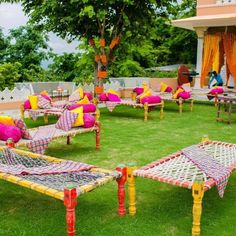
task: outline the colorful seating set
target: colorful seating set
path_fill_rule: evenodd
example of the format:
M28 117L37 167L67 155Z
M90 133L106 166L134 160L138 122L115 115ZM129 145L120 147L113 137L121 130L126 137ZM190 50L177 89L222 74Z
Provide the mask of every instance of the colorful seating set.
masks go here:
M185 148L177 152L138 169L134 166L124 167L118 167L113 171L98 168L92 165L64 160L42 155L52 139L66 136L68 145L71 136L82 133L95 132L96 136L96 148L99 149L100 143L100 124L91 113L98 109L88 111L86 105L90 105L92 98L80 89L72 94L68 102L61 106L57 123L52 125L47 125L32 129L28 129L22 119L14 119L10 117L0 116L0 129L5 131L0 133L0 144L8 146L0 148L0 178L7 181L29 188L63 201L66 207L67 235L75 236L75 207L79 195L90 191L113 180L118 182L118 215L126 215L125 200L125 183L128 182L129 212L132 216L136 213L135 184L135 177L142 177L186 188L191 189L194 201L193 208L193 217L192 236L200 236L200 221L202 210L202 200L204 192L216 185L220 196L222 197L230 175L236 168L236 145L204 139L202 143ZM162 93L170 93L172 89L163 84L160 93L152 93L145 82L141 88L134 88L133 100L129 104L121 99L117 93L111 89L106 93L100 95L100 102L104 102L108 106L112 104L119 105L126 105L143 108L145 112L145 120L147 120L147 112L156 107L161 106L161 116L163 116L163 100ZM44 92L38 95L30 96L24 105L24 111L50 109L55 106L46 93ZM183 84L175 93L171 94L171 98L175 102L189 99L192 107L191 92ZM24 145L39 154L11 148ZM207 155L207 162L204 160ZM26 107L26 103L31 106ZM85 109L89 113L84 113ZM42 174L44 178L40 178Z

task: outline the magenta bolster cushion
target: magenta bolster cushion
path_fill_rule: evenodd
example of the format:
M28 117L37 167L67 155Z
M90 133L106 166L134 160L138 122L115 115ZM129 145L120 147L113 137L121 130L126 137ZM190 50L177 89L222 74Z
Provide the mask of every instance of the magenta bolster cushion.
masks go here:
M151 104L160 103L161 101L161 97L159 96L148 96L144 97L141 101L142 104L146 103Z
M93 96L91 92L84 92L84 96L88 96L87 97L89 100L90 102L93 98Z
M185 99L189 99L191 96L190 92L184 91L182 92L180 92L177 97L180 98Z
M210 94L214 94L212 95L223 93L224 92L223 88L219 87L220 88L213 88L210 92Z
M118 96L114 94L108 93L107 96L109 101L112 102L120 102L121 101L119 96Z
M170 92L168 93L172 92L173 89L169 86L168 86L165 91L166 92Z
M9 139L7 138L12 138L12 139L15 143L19 141L21 139L22 135L21 136L21 131L18 127L14 126L7 125L1 124L0 125L0 131L1 129L0 136L0 140L6 141Z
M29 99L27 99L24 103L24 108L25 110L30 109L31 109L31 105Z
M73 104L67 107L68 110L73 110L79 107L83 106L83 112L86 113L95 112L96 110L96 105L91 103L92 104Z
M133 93L134 92L138 95L142 94L144 91L145 90L141 87L137 87L133 89Z
M89 128L94 126L95 122L95 119L93 115L86 113L84 114L83 115L84 123L83 127L85 128Z
M107 101L108 100L108 96L107 98L106 93L101 93L99 97L99 101Z

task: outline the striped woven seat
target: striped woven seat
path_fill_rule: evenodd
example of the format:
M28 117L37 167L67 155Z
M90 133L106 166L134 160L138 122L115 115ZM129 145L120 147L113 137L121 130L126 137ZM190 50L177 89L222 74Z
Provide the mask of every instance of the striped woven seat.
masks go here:
M129 193L131 193L130 200L130 214L136 214L135 191L135 181L134 177L140 177L147 178L177 186L185 188L192 189L192 194L194 199L193 212L193 220L192 235L195 236L200 235L200 222L202 207L201 205L204 192L217 185L218 191L221 197L223 197L224 190L227 184L228 178L231 172L233 172L236 168L236 144L216 141L207 141L184 149L161 159L153 162L136 170L134 167L128 167L127 171L128 173L128 177Z
M42 155L15 149L11 149L0 147L0 179L2 179L10 182L30 189L52 197L64 201L67 211L67 225L68 235L73 236L75 235L75 207L77 203L77 196L92 191L92 190L114 180L121 181L122 173L118 171L112 171L99 168L85 163L81 163L58 159L53 157ZM24 171L20 174L19 169ZM13 174L15 170L17 174Z

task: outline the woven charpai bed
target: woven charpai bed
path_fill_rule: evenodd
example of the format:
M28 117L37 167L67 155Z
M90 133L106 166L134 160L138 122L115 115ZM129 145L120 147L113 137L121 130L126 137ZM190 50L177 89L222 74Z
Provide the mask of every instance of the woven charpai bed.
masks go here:
M192 189L192 193L194 201L193 208L193 219L192 236L200 236L200 221L202 209L202 200L204 192L216 185L220 196L223 197L224 192L229 176L236 168L236 144L214 141L205 141L205 142L192 146L186 148L161 159L153 162L139 169L132 167L128 167L127 172L128 174L129 198L130 203L129 208L130 214L134 215L136 213L135 192L135 177L140 177L147 178L177 186L185 188Z
M77 203L77 196L86 193L111 181L116 180L119 182L122 176L122 172L105 170L88 164L59 159L52 157L37 154L21 150L0 147L0 179L2 179L10 182L33 190L60 200L64 201L67 211L67 216L66 214L68 236L75 236L75 207ZM118 190L121 191L119 186Z
M15 145L16 147L25 146L29 148L30 150L34 152L43 154L51 141L55 139L63 137L67 137L67 144L70 144L70 138L76 135L85 133L94 132L95 134L96 145L96 149L100 149L100 137L101 127L100 122L96 121L94 126L89 128L78 127L72 128L68 131L64 131L60 129L55 128L55 124L37 127L37 128L28 129L29 132L32 138L33 139L22 139L18 141ZM5 145L5 141L0 141L0 145Z
M116 106L120 105L129 106L135 108L139 108L144 109L144 121L147 121L148 119L148 113L155 109L155 108L160 107L160 119L163 119L163 115L164 111L163 112L164 107L164 103L162 100L160 103L156 103L150 104L146 103L142 104L143 103L138 103L135 101L123 99L122 98L120 102L111 102L109 101L103 102L106 106L110 112L112 112Z

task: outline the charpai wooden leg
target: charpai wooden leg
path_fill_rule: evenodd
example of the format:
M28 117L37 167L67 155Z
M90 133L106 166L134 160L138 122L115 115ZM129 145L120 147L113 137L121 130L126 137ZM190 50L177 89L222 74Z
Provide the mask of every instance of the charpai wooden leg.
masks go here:
M21 119L24 120L25 116L24 118L24 105L22 104L21 103L20 108Z
M97 108L95 112L95 120L98 121L99 121L100 117L100 110Z
M69 136L67 136L67 145L70 145L71 143L71 137Z
M125 188L124 186L127 179L127 169L124 165L117 167L116 170L120 172L123 175L118 179L116 180L118 184L118 213L120 216L124 216L126 214L125 203Z
M101 126L100 122L96 121L95 125L97 129L96 128L95 134L96 132L96 149L99 150L100 148L100 140Z
M190 110L192 113L193 109L193 105L194 101L195 100L191 99L190 104Z
M161 101L160 114L160 119L163 119L164 115L164 100Z
M148 103L144 103L144 121L147 121L148 117Z
M183 109L183 99L181 98L180 97L178 101L179 105L179 113L182 113Z
M192 232L192 236L200 236L200 223L202 211L202 201L204 194L204 182L195 182L192 187L192 194L194 202L193 205L193 219Z
M48 124L48 114L46 112L44 115L44 120L45 124Z
M136 213L136 193L135 182L135 178L133 174L133 171L137 168L133 166L128 166L127 169L127 175L128 189L129 205L129 214L131 215L135 215Z
M77 204L77 193L75 188L71 189L65 189L64 192L64 204L66 207L66 214L67 232L67 236L75 236L75 208Z

